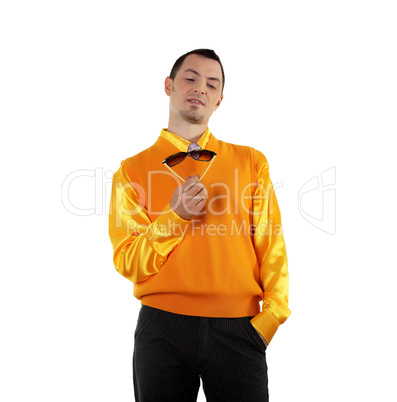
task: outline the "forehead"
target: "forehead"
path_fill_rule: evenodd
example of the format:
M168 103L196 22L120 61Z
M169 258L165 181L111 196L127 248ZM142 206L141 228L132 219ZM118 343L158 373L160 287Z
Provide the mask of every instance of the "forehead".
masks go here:
M222 80L222 73L220 65L216 60L210 59L200 55L194 54L190 54L192 55L187 56L183 62L178 73L184 73L188 69L195 70L202 75L207 77L209 76L219 78L219 80Z

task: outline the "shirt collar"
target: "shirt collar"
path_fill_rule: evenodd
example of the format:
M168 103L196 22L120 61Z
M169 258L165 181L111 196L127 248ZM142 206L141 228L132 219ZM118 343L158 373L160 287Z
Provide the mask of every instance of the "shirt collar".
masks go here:
M188 147L191 142L183 138L178 135L171 132L166 129L162 129L160 136L164 138L174 145L178 150L183 152L187 152L188 148ZM207 145L211 135L211 133L208 127L207 128L200 138L197 142L197 144L202 148L200 149L205 149Z

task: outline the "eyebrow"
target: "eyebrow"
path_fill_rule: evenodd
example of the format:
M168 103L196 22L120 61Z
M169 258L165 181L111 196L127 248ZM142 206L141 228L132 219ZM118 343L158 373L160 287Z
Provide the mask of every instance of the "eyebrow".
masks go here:
M196 71L192 69L187 69L183 72L187 73L185 72L190 72L196 75L201 76L201 74ZM220 83L221 83L220 79L216 77L207 77L207 79L216 81Z

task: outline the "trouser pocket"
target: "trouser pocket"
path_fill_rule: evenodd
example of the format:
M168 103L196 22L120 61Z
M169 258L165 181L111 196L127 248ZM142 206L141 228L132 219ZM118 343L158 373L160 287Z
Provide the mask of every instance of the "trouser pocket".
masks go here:
M138 336L142 333L149 323L152 321L156 311L156 309L152 307L144 305L142 305L138 316L137 323L134 336L135 340L136 340Z
M266 350L266 346L265 344L258 333L255 328L251 323L250 321L252 317L244 317L243 322L243 326L245 330L247 335L251 341L252 342L263 352L267 351Z

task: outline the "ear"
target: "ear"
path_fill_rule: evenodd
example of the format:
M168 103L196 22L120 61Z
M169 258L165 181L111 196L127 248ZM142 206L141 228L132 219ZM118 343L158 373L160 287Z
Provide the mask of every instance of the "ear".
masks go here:
M171 89L173 81L170 77L167 77L165 80L165 88L164 88L167 95L170 96L171 94Z
M215 106L214 111L217 110L221 103L223 99L223 94L222 94L219 99L216 105Z

